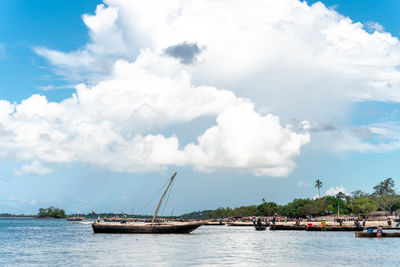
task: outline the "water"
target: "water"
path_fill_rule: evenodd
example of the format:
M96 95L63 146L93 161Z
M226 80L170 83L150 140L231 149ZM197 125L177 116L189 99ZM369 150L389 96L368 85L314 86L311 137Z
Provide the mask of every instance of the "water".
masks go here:
M0 219L0 266L19 266L23 265L48 266L183 266L193 265L204 266L226 265L239 266L353 266L400 266L400 257L397 252L400 246L400 238L368 239L356 239L353 232L343 232L265 231L257 232L251 227L203 226L197 229L188 235L175 235L93 234L91 225L73 224L65 220L15 219Z

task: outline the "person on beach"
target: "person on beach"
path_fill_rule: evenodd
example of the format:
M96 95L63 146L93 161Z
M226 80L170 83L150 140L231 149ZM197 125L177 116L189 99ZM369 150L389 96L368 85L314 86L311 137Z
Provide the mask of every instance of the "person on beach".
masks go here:
M390 227L392 223L390 218L389 217L387 223Z
M340 217L339 222L339 224L342 228L343 224L343 221Z
M377 238L381 238L383 233L383 230L381 226L379 226L376 233L377 234Z
M272 219L272 224L275 230L275 226L277 214L276 212L274 216Z
M300 223L300 221L298 217L297 216L295 223L296 223L296 227L299 227Z
M363 227L367 226L366 225L366 221L364 220L362 224Z
M322 231L326 231L326 221L323 219L321 222L321 229Z

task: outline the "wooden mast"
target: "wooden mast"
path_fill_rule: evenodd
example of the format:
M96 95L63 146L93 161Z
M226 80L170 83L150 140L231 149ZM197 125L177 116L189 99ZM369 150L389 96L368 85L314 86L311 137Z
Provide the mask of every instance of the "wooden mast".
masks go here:
M177 173L176 171L171 178L171 179L161 198L159 202L151 222L153 224L157 215L158 211L164 197L175 177Z

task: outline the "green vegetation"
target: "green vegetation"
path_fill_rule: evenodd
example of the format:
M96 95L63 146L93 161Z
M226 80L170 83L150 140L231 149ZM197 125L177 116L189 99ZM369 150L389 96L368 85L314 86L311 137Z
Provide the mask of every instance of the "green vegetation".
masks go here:
M337 214L339 209L340 215L351 215L366 216L372 212L379 211L394 212L400 208L400 195L396 194L394 188L395 186L393 178L387 178L374 187L371 195L360 190L354 191L351 195L347 195L342 192L340 192L334 196L326 196L315 199L295 199L291 202L285 205L279 205L274 202L267 202L263 199L261 205L242 206L234 209L228 208L219 208L213 211L202 211L203 218L237 217L250 216L272 216L276 213L282 216L297 217L318 216L328 214ZM319 195L323 183L319 179L315 181L315 186L318 190Z
M37 215L38 218L65 218L66 216L65 212L64 210L53 207L50 207L46 209L42 208L39 209L39 213Z

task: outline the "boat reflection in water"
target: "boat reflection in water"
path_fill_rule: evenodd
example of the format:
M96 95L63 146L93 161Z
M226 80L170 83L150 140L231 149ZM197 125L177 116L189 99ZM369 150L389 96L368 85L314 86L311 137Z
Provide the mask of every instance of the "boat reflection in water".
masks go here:
M199 222L187 222L165 223L155 223L155 221L158 211L163 199L174 179L177 173L175 172L171 179L160 200L157 207L155 212L151 223L139 224L128 224L106 223L94 222L92 226L94 233L118 233L141 234L187 234L191 232L199 227L205 223Z

